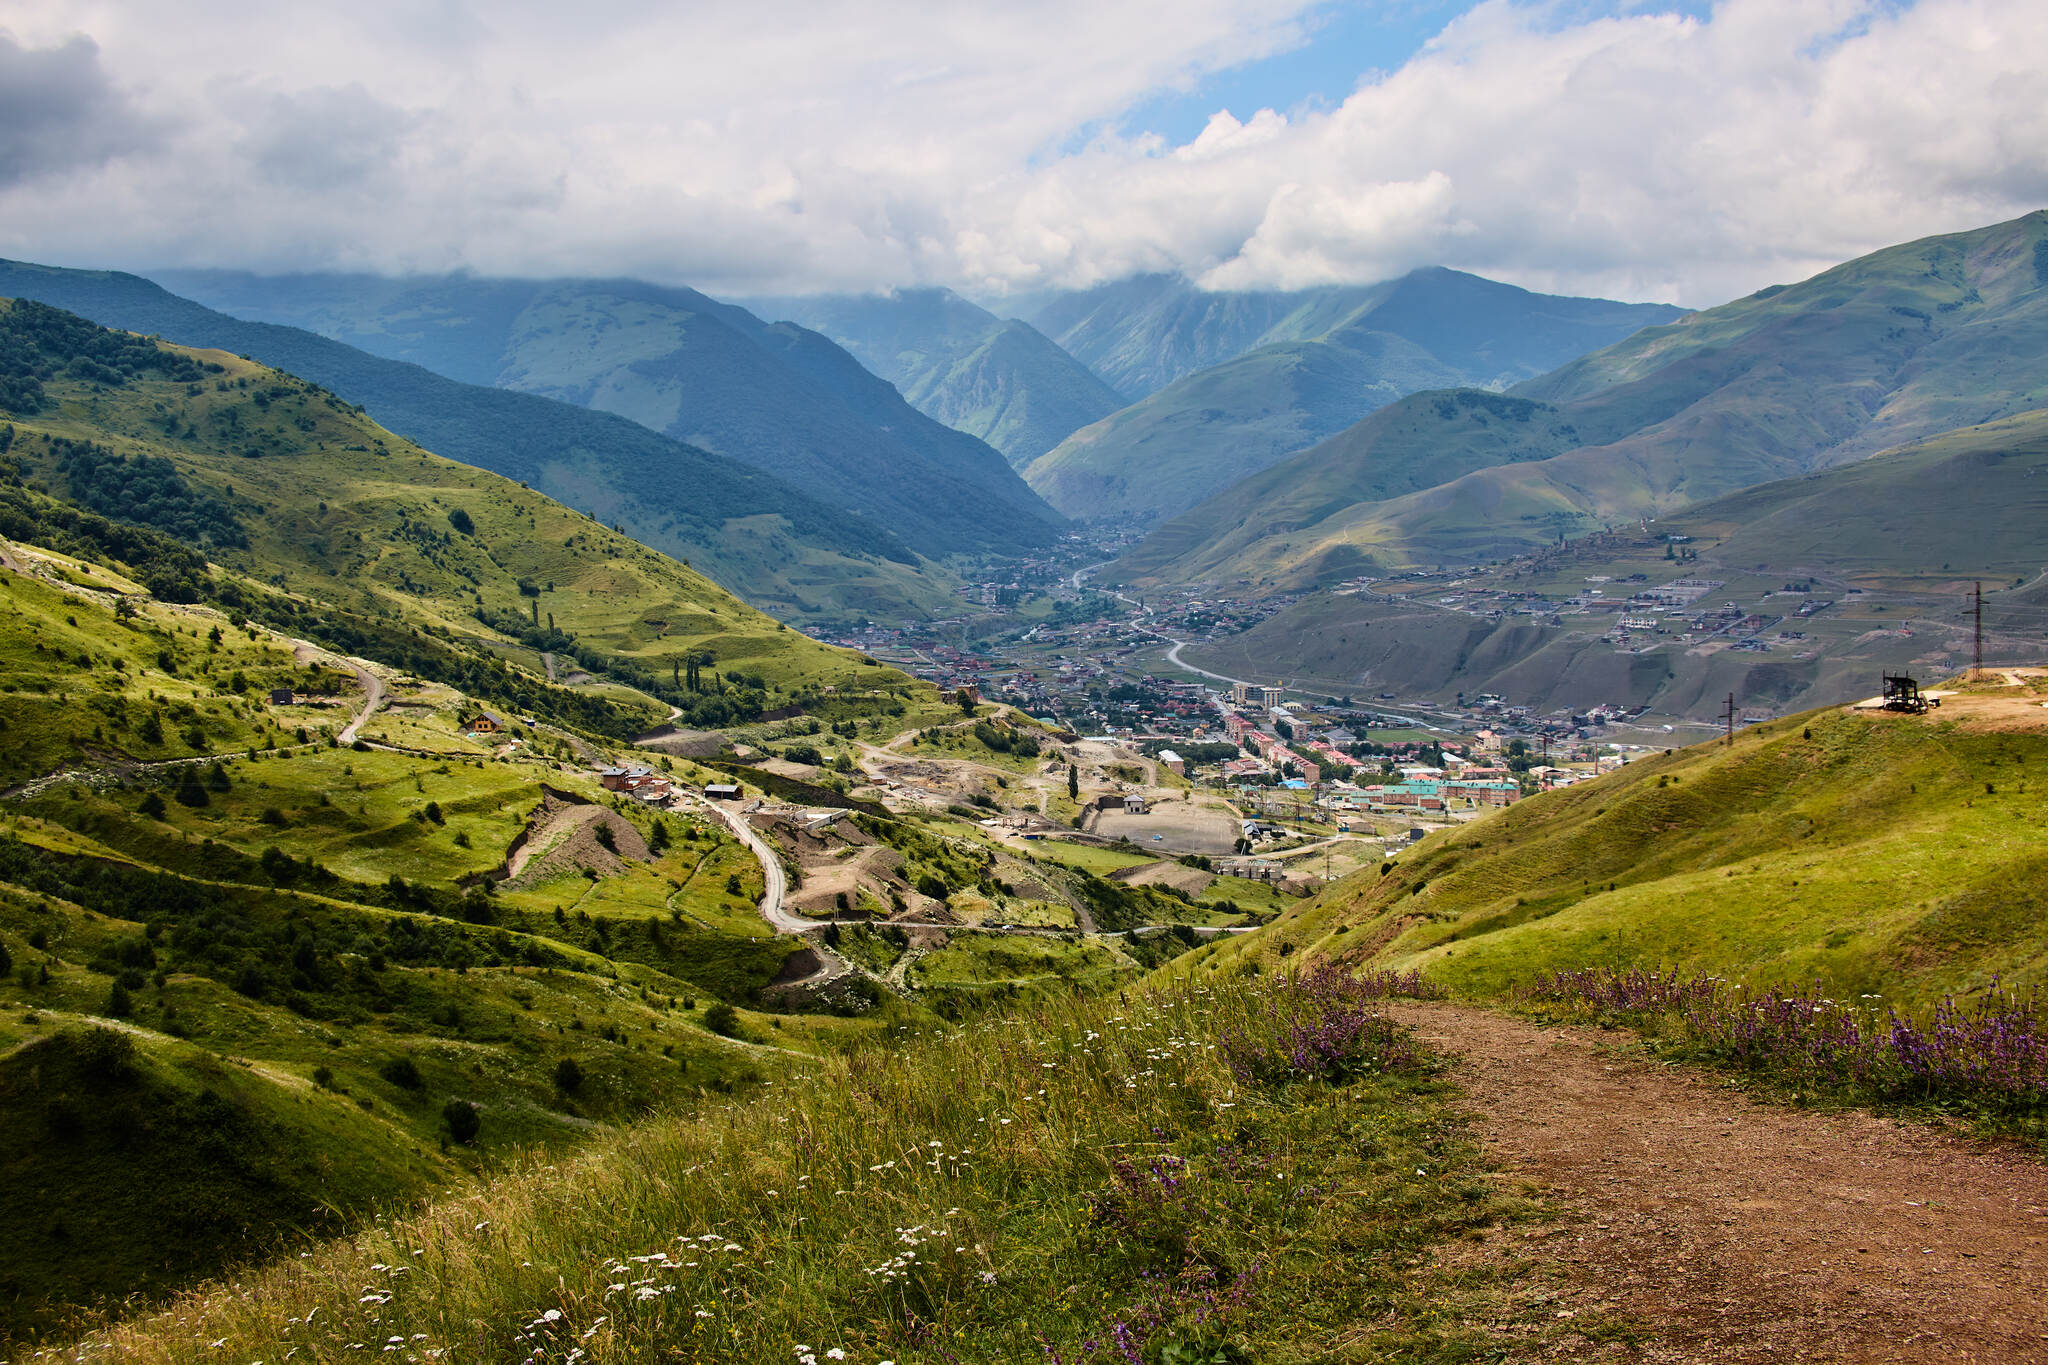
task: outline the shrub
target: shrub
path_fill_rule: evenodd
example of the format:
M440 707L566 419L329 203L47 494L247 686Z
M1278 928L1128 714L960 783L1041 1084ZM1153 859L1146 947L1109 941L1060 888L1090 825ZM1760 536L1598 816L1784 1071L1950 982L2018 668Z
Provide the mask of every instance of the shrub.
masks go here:
M738 1014L729 1003L719 1002L710 1007L705 1014L704 1020L706 1027L715 1033L728 1038L738 1038L740 1035Z
M458 1144L466 1145L472 1142L480 1131L481 1117L479 1109L473 1102L464 1099L452 1098L443 1105L442 1115L448 1126L451 1138Z
M567 1093L574 1093L579 1090L583 1080L583 1073L579 1063L574 1058L564 1057L557 1063L554 1074L554 1082L558 1090Z
M417 1091L424 1087L425 1081L414 1059L408 1055L388 1060L380 1066L379 1073L387 1082L402 1089Z
M210 797L197 772L188 766L174 794L176 800L182 804L194 808L202 808L210 805Z
M154 791L146 794L138 806L138 814L149 820L162 821L167 813L167 809L161 796Z

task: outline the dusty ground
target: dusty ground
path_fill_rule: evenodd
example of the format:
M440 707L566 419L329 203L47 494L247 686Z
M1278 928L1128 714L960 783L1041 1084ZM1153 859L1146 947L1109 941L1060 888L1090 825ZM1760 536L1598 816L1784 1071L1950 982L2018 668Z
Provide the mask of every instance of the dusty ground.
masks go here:
M1637 1345L1566 1347L1566 1358L1661 1361L2048 1362L2048 1162L2018 1151L1861 1113L1820 1113L1755 1103L1707 1073L1666 1068L1626 1046L1627 1035L1586 1028L1546 1027L1490 1012L1443 1004L1402 1004L1394 1010L1432 1047L1455 1058L1489 1152L1511 1173L1546 1191L1580 1217L1545 1230L1508 1237L1508 1258L1530 1256L1567 1286L1557 1316L1593 1312L1635 1321L1649 1329Z
M1178 800L1166 800L1144 815L1131 815L1113 811L1102 813L1092 831L1106 838L1128 837L1144 851L1169 853L1230 854L1242 829L1239 820L1227 811Z

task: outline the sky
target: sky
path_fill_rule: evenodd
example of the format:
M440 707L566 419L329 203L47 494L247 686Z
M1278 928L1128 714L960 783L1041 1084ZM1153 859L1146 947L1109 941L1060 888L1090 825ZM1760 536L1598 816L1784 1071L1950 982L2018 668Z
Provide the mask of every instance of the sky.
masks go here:
M1008 0L688 0L605 0L580 7L526 0L402 0L179 7L134 0L0 0L0 255L75 267L636 276L735 296L945 285L984 300L1175 270L1210 288L1307 288L1442 264L1544 290L1707 306L1901 240L1984 225L2048 206L2048 7L2039 0Z

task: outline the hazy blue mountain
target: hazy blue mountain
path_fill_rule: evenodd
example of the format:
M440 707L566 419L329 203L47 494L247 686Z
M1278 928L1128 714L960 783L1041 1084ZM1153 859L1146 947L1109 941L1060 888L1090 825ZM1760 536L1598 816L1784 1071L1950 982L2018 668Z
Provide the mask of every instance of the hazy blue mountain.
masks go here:
M916 555L885 525L819 500L758 469L658 434L624 418L529 394L462 383L413 364L386 359L301 329L240 320L179 297L138 276L0 261L0 297L34 298L105 325L247 356L311 381L366 409L376 421L441 455L523 481L577 508L618 524L649 545L686 558L758 605L787 615L822 616L874 611L920 613L945 604L944 585L920 572Z
M1154 277L1097 290L1046 310L1059 321L1079 302L1094 300L1061 334L1086 357L1099 347L1108 373L1149 380L1208 356L1222 357L1169 382L1132 406L1078 432L1025 468L1026 481L1067 515L1169 518L1351 425L1379 407L1418 390L1472 385L1497 388L1528 379L1587 351L1681 314L1671 307L1542 295L1451 270L1428 268L1378 285L1276 294L1202 295L1182 281Z
M413 361L437 371L615 413L669 436L768 471L817 498L863 512L926 556L1017 552L1050 542L1062 523L988 444L921 413L832 340L792 323L773 323L692 290L624 280L511 281L455 276L386 280L353 276L257 276L216 272L163 272L180 289L238 315L304 326L388 357Z
M870 295L834 295L743 300L750 310L764 317L788 319L827 336L842 345L875 374L894 383L910 403L930 417L989 442L1018 468L1054 447L1069 434L1123 407L1126 399L1027 322L999 317L947 289L920 289Z

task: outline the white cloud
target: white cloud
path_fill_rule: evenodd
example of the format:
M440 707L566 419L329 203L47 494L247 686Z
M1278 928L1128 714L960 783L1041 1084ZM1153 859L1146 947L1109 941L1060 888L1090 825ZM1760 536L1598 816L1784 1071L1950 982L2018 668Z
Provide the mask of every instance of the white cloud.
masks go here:
M219 14L118 0L0 0L13 65L0 61L0 109L28 74L75 73L76 115L12 153L24 169L0 180L0 253L77 264L635 274L739 293L941 282L983 292L1090 283L1140 270L1180 269L1218 286L1305 286L1441 262L1540 287L1708 303L1900 239L2009 217L2048 202L2048 105L2037 93L2048 58L2048 9L2034 0L1726 0L1703 22L1623 4L1609 14L1486 0L1399 69L1371 75L1341 106L1321 112L1221 111L1185 146L1115 131L1118 116L1152 94L1305 41L1312 0L1041 0L981 5L714 0L686 7L641 0L591 12L521 0L269 5Z

